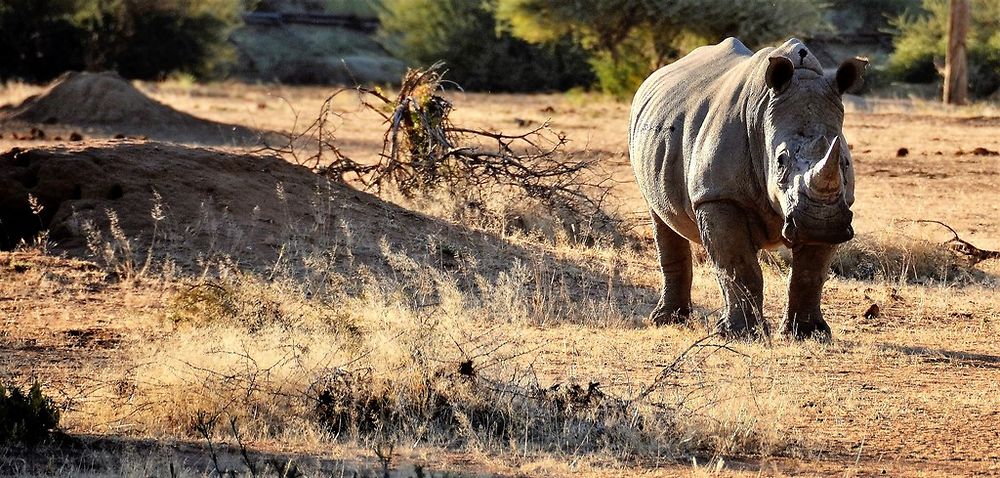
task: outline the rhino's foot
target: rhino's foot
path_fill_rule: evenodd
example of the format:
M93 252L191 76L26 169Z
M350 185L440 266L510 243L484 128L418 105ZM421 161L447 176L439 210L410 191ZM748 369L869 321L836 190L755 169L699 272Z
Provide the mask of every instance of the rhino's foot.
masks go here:
M832 339L832 333L830 327L824 320L805 321L789 320L784 324L783 334L791 338L798 340L803 340L812 339L821 342L830 342Z
M691 313L690 307L678 307L658 305L649 315L648 322L653 325L658 326L681 324L686 323Z
M770 330L766 322L760 321L749 323L743 320L731 320L724 317L717 323L717 333L722 337L731 340L767 340L770 336Z

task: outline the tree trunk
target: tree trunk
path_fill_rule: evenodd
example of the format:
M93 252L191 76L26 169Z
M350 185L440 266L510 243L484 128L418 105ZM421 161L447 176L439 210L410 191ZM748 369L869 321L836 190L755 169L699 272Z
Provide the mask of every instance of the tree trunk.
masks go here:
M966 49L966 41L970 18L970 11L969 0L950 0L950 7L948 41L948 49L946 57L944 92L944 101L948 104L966 104L968 97L968 79Z

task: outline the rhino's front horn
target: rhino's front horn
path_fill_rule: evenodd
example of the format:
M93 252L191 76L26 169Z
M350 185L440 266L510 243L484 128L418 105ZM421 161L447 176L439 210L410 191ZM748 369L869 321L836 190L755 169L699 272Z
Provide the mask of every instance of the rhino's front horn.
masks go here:
M811 193L820 198L830 198L839 195L842 185L842 179L840 163L842 158L840 156L841 150L839 137L835 137L829 149L822 160L818 163L809 171L808 180L808 186Z

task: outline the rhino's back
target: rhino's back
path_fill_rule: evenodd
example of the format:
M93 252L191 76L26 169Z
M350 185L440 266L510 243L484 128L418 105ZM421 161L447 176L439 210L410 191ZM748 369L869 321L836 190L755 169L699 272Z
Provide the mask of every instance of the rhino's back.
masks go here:
M629 140L630 159L639 187L651 209L676 231L690 240L701 242L695 223L692 202L692 189L704 189L704 185L692 184L688 178L698 174L693 171L704 167L690 163L699 138L710 123L726 123L725 116L735 114L735 97L740 94L740 80L746 76L736 70L746 70L753 53L738 40L730 38L716 45L698 48L683 58L658 70L643 82L633 99L630 117Z

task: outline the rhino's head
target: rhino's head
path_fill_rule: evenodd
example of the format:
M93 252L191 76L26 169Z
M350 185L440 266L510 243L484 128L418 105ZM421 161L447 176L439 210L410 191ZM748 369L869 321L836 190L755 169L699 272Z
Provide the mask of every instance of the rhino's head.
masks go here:
M795 63L784 55L772 55L766 74L766 83L771 93L764 120L764 136L768 159L768 190L772 204L784 216L783 239L790 246L814 243L836 244L850 240L854 234L850 207L854 201L854 178L850 152L842 133L844 113L842 98L843 93L859 86L867 61L858 59L846 60L833 75L824 75L814 59L811 67L799 63L810 53L798 44Z

